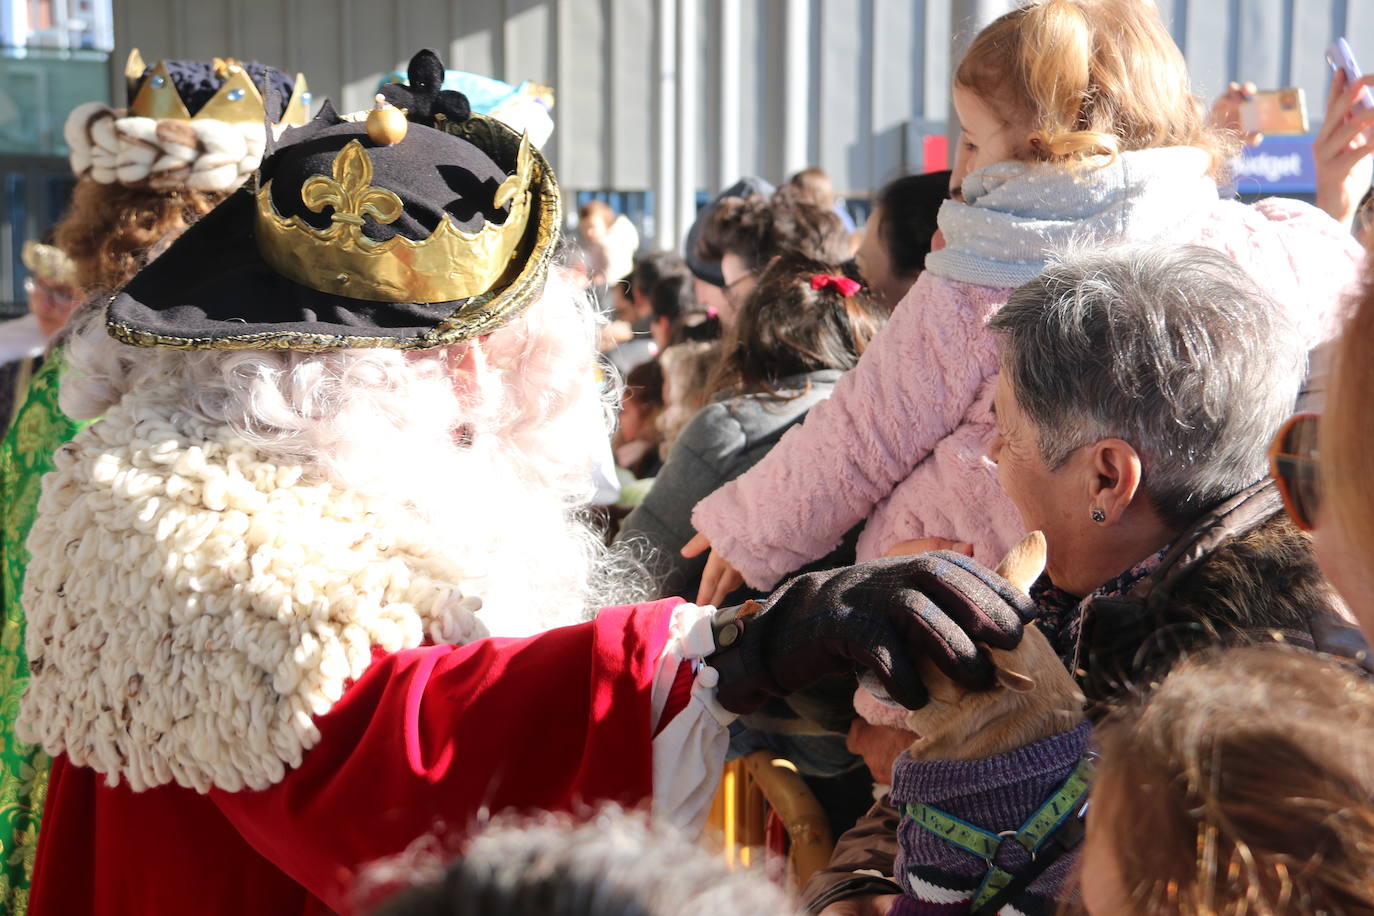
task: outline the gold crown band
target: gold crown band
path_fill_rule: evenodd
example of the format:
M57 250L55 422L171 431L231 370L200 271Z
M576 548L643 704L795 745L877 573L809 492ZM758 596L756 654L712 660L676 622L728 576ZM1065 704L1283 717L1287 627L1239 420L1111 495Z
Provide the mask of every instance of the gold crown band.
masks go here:
M307 287L335 295L371 301L428 303L464 299L485 293L499 284L510 268L529 222L533 156L528 137L523 137L519 148L516 171L497 188L493 203L497 207L510 204L504 224L485 223L477 232L465 232L446 215L430 237L420 242L398 236L380 242L363 235L364 215L383 225L395 221L404 209L400 197L388 190L371 186L374 166L359 140L350 141L333 160L332 177L314 175L302 185L301 199L313 213L332 208L329 227L315 230L297 216L283 218L272 205L270 180L257 193L256 238L260 255L276 272Z
M193 118L175 86L164 61L159 61L143 82L129 107L129 114L159 120L216 120L228 123L250 123L263 124L266 119L265 104L260 91L240 64L232 58L225 60L214 58L216 71L225 81ZM278 125L301 126L308 120L308 88L303 74L297 73L293 89ZM143 61L138 49L133 49L126 67L126 76L134 83L143 72Z

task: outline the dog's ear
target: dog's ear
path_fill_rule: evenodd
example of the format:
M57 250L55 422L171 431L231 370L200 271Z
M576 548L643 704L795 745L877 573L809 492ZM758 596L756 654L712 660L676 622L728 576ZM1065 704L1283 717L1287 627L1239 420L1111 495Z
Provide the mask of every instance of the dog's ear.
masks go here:
M1045 537L1041 531L1032 531L1010 549L996 569L997 573L1023 591L1028 591L1044 570L1047 562L1047 550Z
M1027 674L1019 673L1003 663L1010 660L1011 653L996 653L1005 657L1000 659L994 656L995 678L997 684L1013 692L1022 693L1032 692L1036 686L1035 680Z

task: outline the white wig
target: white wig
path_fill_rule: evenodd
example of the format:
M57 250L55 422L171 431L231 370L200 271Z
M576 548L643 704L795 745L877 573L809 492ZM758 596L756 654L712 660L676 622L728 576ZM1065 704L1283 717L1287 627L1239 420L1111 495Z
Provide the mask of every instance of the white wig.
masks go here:
M585 618L601 604L647 598L642 574L629 559L610 555L581 510L592 492L592 466L609 432L611 412L595 358L596 313L587 297L552 277L541 298L506 326L481 339L429 352L363 349L313 353L274 351L186 351L131 348L106 336L100 316L94 316L71 338L66 355L71 368L61 388L61 408L74 418L97 418L126 396L173 408L229 428L274 461L305 466L307 472L338 486L405 505L434 529L434 539L465 572L465 592L483 597L482 619L494 635L524 635Z

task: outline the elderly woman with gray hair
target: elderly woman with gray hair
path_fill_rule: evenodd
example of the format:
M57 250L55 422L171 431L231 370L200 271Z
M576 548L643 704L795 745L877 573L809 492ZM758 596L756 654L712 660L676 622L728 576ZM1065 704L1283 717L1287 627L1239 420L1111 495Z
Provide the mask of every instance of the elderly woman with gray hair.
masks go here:
M1039 609L1039 625L1096 709L1130 686L1154 683L1183 652L1209 644L1275 640L1356 657L1365 646L1314 560L1309 539L1288 518L1266 469L1266 446L1292 410L1305 374L1305 351L1281 310L1230 258L1196 246L1129 247L1065 256L1016 291L989 323L1003 338L1002 368L995 395L996 432L987 452L1027 528L1043 530L1048 544L1048 570L1031 592ZM897 885L858 871L891 875L896 813L881 803L838 843L830 868L814 877L803 895L812 913L885 913ZM850 742L859 748L898 745L884 729L857 720Z

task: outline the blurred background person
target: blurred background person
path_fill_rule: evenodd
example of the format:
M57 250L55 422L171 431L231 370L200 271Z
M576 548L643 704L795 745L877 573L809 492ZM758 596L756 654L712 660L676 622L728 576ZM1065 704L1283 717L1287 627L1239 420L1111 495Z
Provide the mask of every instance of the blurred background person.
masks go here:
M50 232L44 241L29 240L23 244L21 259L29 273L25 280L25 291L29 310L27 314L0 324L0 430L7 430L14 415L27 396L29 384L40 365L50 340L65 324L76 304L75 267L61 249L50 243Z
M701 236L715 211L726 200L756 196L770 197L775 191L775 186L758 177L744 177L719 193L700 209L684 240L683 249L685 261L694 278L697 297L702 306L724 312L727 307L725 299L725 284L719 257L704 253L701 246Z
M634 479L654 478L662 464L660 453L662 438L658 420L665 407L663 370L658 360L649 360L637 366L626 376L614 449L617 465L629 472Z
M1154 691L1143 689L1096 729L1100 752L1079 866L1079 887L1084 911L1093 916L1145 916L1162 912L1182 916L1239 916L1246 913L1347 914L1374 912L1374 884L1368 878L1374 836L1374 692L1365 678L1327 658L1271 646L1207 652L1179 664Z
M782 891L759 870L731 868L722 856L707 850L680 831L638 813L608 807L579 820L563 816L498 819L479 830L450 862L426 851L373 865L364 881L374 885L413 884L374 912L374 916L698 916L784 916L794 910Z
M698 244L700 257L720 264L724 297L720 315L723 325L728 328L756 282L759 274L774 258L784 255L796 255L824 263L841 263L850 257L850 234L833 210L822 208L793 192L784 189L770 197L759 195L726 198L715 207L701 231Z
M812 166L795 173L788 178L783 187L791 192L823 209L833 210L840 218L846 230L852 234L858 229L843 199L836 194L831 177L826 171L816 166Z
M689 341L714 340L720 336L721 322L714 309L702 306L696 296L693 279L685 274L671 274L660 279L654 289L651 304L653 316L651 331L652 338L660 353L677 344Z
M864 229L855 257L861 278L870 291L889 312L901 301L922 271L938 228L937 217L941 206L948 197L951 172L947 171L905 176L886 184L878 193Z
M663 368L665 409L659 423L663 438L662 451L667 454L681 432L691 420L709 401L711 379L720 355L719 340L704 340L687 340L670 347L659 357Z
M604 312L611 312L610 285L629 274L639 245L639 235L632 222L622 214L617 214L611 206L602 200L588 200L578 211L578 246L582 256L588 286L597 295Z
M634 366L655 357L661 351L653 336L654 312L653 299L660 281L672 276L691 276L681 256L671 251L653 251L638 257L625 283L625 293L628 297L628 313L624 320L628 323L618 333L616 344L606 352L606 358L624 378Z

